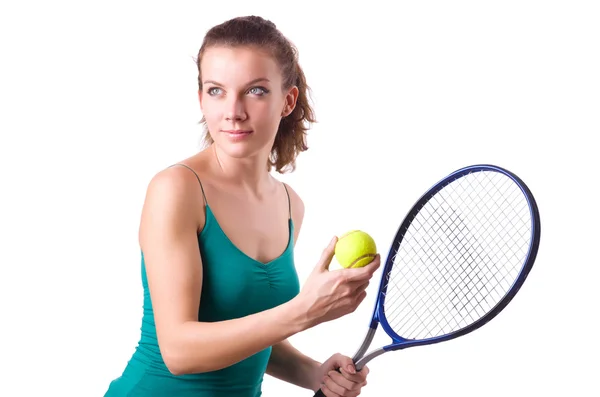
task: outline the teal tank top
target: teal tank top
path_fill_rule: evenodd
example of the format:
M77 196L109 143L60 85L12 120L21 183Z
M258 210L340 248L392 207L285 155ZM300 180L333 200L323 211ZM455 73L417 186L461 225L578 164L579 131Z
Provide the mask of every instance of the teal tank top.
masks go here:
M288 301L298 294L300 287L294 263L294 227L290 212L288 220L289 240L285 251L277 258L267 263L262 263L246 255L234 245L220 227L206 200L200 180L196 174L205 200L206 222L198 237L203 267L203 283L198 318L199 322L214 322L242 317L272 308ZM148 287L143 251L141 257L141 276L144 297L140 340L121 376L111 382L104 397L162 396L227 397L255 397L261 395L261 386L271 352L271 346L229 367L211 372L175 376L169 372L161 356L157 339L151 299Z

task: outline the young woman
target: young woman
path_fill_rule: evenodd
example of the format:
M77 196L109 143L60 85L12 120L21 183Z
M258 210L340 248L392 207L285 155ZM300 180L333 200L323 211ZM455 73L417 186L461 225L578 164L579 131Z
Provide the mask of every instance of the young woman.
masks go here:
M356 373L349 357L337 353L322 364L302 354L287 341L288 337L321 323L335 319L354 311L364 298L369 280L380 264L379 256L365 268L328 271L337 237L331 240L302 289L295 270L293 250L303 221L304 204L294 189L271 176L272 169L281 173L294 168L296 155L305 150L306 124L315 118L307 97L307 85L294 47L272 23L259 17L243 17L230 20L212 28L206 35L197 58L200 104L208 147L191 157L158 172L149 183L143 208L139 236L142 258L142 280L144 291L144 311L139 344L122 375L110 384L106 396L139 396L252 397L261 395L261 384L265 373L310 390L322 389L326 396L357 396L366 382L368 367Z

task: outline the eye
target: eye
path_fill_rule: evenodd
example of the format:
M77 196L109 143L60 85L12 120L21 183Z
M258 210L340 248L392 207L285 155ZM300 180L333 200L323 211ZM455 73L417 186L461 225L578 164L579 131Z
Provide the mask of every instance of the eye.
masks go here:
M207 93L212 96L219 95L221 89L217 87L212 87L207 90ZM218 90L220 91L215 91Z
M253 95L262 96L268 93L269 92L266 88L262 87L252 87L248 92Z

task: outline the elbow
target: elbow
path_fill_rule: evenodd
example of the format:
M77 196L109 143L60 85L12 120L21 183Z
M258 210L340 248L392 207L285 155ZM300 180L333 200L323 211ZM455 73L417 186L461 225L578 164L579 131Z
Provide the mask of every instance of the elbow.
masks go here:
M186 360L179 354L177 354L165 348L166 351L162 353L163 362L168 370L172 375L177 376L183 375L191 373L190 369L185 364Z
M164 363L169 372L174 376L178 376L190 374L196 374L205 372L209 372L215 370L209 365L207 365L207 360L202 357L191 357L189 352L181 351L177 352L169 349L163 349L166 351L162 353Z
M187 374L188 372L185 371L178 367L171 365L166 365L170 373L174 376L179 376Z
M166 367L171 374L177 376L193 373L189 365L190 361L189 354L186 354L185 350L172 345L168 343L159 343L159 348L161 353L162 359Z
M179 376L189 374L194 372L191 367L191 362L195 361L191 354L189 348L186 348L185 343L181 343L184 339L182 334L177 334L167 337L158 335L158 346L162 360L167 370L174 376Z
M183 366L177 363L175 363L171 361L165 360L165 364L168 370L171 374L175 376L179 376L188 374L192 373L189 371Z

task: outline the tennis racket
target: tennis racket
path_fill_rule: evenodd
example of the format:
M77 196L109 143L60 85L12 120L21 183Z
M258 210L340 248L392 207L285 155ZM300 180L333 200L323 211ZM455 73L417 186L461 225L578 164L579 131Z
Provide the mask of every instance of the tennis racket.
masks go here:
M413 206L398 229L385 262L373 313L365 339L353 358L356 369L361 370L368 362L385 353L415 346L435 344L462 336L481 327L501 312L518 292L532 268L537 254L540 238L540 218L536 202L530 190L520 178L506 169L491 165L473 165L455 171L431 187ZM391 344L373 350L366 354L379 324L391 339ZM325 396L320 388L314 396Z

